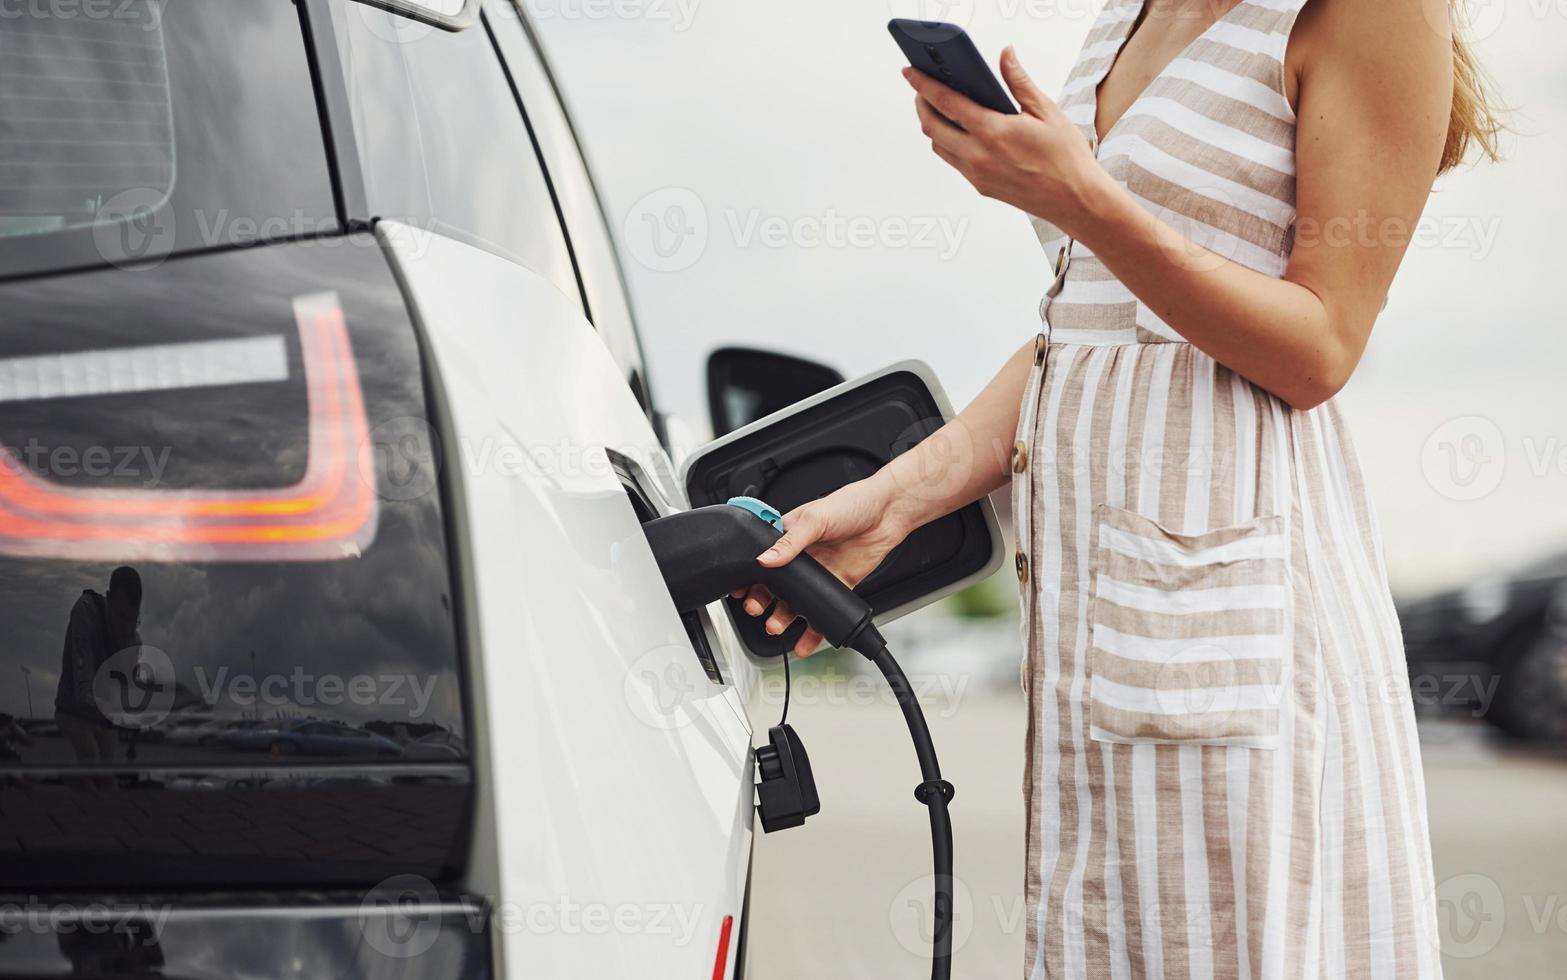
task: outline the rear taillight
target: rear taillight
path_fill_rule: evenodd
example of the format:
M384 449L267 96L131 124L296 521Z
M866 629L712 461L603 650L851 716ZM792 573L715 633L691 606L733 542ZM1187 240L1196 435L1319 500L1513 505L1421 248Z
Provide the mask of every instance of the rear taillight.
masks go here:
M335 292L322 292L298 297L293 304L304 368L309 416L308 464L302 479L292 485L269 491L179 489L118 489L65 487L35 474L7 448L0 459L0 554L88 561L300 561L337 559L359 555L374 537L378 518L374 478L362 475L358 457L370 449L364 404L341 305ZM177 348L163 348L168 374L178 374L181 353ZM110 353L109 362L133 363L134 347ZM161 388L155 364L147 384Z

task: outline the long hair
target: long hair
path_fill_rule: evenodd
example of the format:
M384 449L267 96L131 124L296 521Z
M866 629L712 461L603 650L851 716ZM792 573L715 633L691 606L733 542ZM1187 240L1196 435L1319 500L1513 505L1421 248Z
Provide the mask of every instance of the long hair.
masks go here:
M1490 78L1478 61L1461 27L1465 20L1462 9L1465 0L1448 0L1453 42L1454 87L1450 119L1438 173L1443 173L1459 165L1472 148L1478 147L1481 157L1493 161L1500 158L1498 138L1503 125Z

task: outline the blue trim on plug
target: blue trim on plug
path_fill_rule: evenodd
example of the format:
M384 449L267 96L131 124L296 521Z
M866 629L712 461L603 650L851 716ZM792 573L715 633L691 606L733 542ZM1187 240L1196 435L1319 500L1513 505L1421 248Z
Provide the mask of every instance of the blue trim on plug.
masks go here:
M768 523L781 533L785 530L782 516L780 512L765 502L757 498L748 496L733 496L726 501L727 505L734 506L749 511Z

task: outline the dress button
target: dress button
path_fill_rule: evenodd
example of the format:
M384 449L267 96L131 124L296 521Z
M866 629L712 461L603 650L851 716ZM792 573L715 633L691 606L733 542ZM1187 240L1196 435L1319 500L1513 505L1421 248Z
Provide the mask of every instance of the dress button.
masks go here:
M1013 446L1011 460L1012 472L1019 474L1025 472L1027 465L1027 451L1023 441L1016 441Z
M1020 584L1026 584L1028 580L1028 560L1026 555L1020 549L1015 556L1015 565L1017 577Z
M1034 353L1034 362L1036 366L1042 364L1044 360L1047 343L1045 334L1041 333L1036 337Z

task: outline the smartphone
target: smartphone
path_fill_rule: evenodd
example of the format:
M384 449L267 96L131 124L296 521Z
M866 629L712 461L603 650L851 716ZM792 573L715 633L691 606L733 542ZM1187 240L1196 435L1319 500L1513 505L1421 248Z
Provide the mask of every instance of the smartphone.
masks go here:
M971 39L961 27L948 23L894 18L888 25L889 31L913 67L989 109L1006 114L1016 114L1017 110L1005 89L986 63Z

